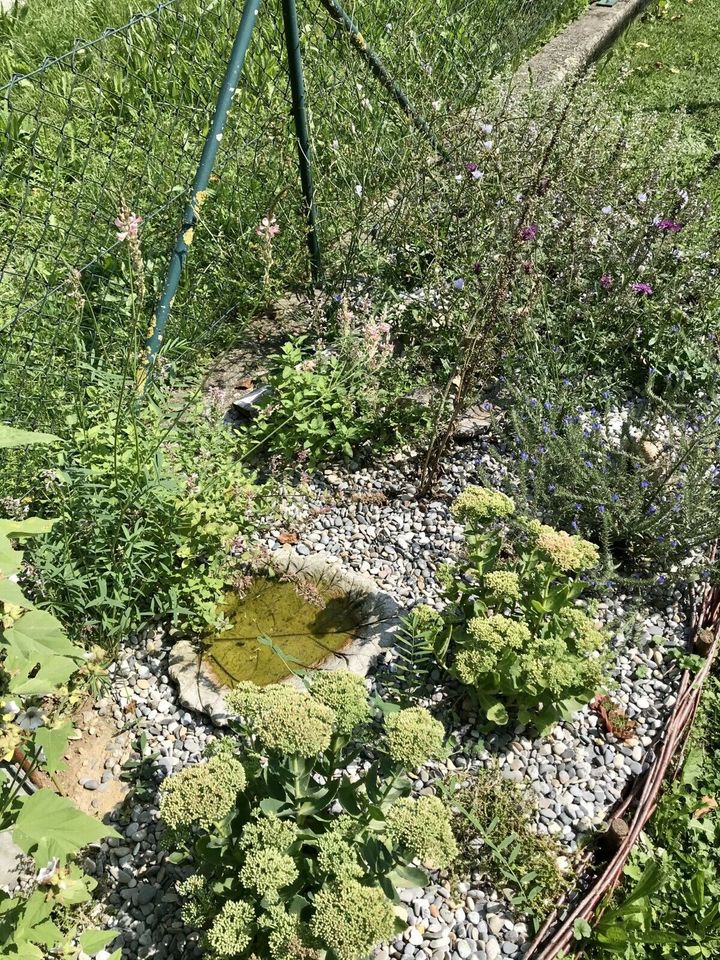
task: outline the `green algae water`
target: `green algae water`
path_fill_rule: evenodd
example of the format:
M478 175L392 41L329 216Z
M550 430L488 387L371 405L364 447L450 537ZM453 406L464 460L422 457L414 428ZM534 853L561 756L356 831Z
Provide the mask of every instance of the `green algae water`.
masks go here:
M263 685L286 679L292 672L279 655L257 639L263 635L269 637L295 668L317 665L332 653L340 651L350 643L359 625L359 605L357 599L319 592L325 606L321 608L302 597L292 583L266 578L257 578L242 598L229 592L218 610L230 624L227 628L206 638L204 660L222 682L232 687L243 680Z

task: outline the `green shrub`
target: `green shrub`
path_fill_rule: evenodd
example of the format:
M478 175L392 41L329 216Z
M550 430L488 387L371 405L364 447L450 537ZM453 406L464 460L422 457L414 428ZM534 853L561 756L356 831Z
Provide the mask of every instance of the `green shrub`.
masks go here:
M714 960L720 947L720 849L718 838L720 823L716 799L720 790L720 768L717 745L720 734L720 686L717 677L709 677L682 770L674 780L668 781L656 811L635 846L624 872L624 883L613 895L598 923L594 926L592 942L581 944L592 958L622 957L626 960L671 960L683 956Z
M559 861L560 849L553 839L538 835L534 828L536 805L530 790L503 777L498 769L477 772L455 792L448 790L447 795L454 808L452 826L461 852L453 868L457 879L480 872L495 888L512 890L511 903L537 927L546 913L554 907L560 896L569 887L569 879L563 875Z
M176 629L201 629L215 619L217 599L231 578L242 535L251 531L258 489L237 455L237 443L231 432L204 415L199 404L173 407L163 387L141 405L131 396L123 401L120 383L105 377L100 388L90 390L82 420L70 421L71 436L62 449L58 469L49 472L42 486L33 492L38 510L57 516L51 535L32 552L37 591L49 607L85 639L112 644L155 617L172 617Z
M380 321L368 321L359 332L344 331L330 349L319 342L311 347L304 336L284 345L280 353L272 358L269 379L271 390L269 402L254 422L249 437L251 449L262 451L263 456L276 455L289 462L316 464L321 461L356 456L366 449L375 453L417 435L421 431L425 417L424 409L408 397L415 384L406 365L393 356L389 325Z
M433 650L440 665L469 688L490 721L504 726L515 713L520 723L532 723L542 732L560 717L567 718L589 700L603 683L607 639L586 612L575 604L585 590L585 584L575 576L598 565L598 549L589 542L530 519L514 519L515 501L501 493L470 485L457 497L452 508L453 515L465 524L465 552L460 562L442 568L441 577L446 605L442 614L426 606L417 607L405 625L406 631L414 631ZM500 524L511 521L507 533Z
M427 876L411 862L434 868L447 866L458 853L447 809L438 797L411 797L407 770L445 754L443 726L424 710L385 707L387 718L374 717L363 678L343 671L314 674L307 692L282 683L261 688L242 682L228 697L231 735L216 744L210 761L169 777L161 789L160 816L171 829L166 843L192 858L197 872L181 885L186 921L203 928L211 956L258 957L277 960L318 950L331 960L362 960L380 940L386 940L405 927L396 889L426 883ZM371 720L380 726L372 733L379 757L365 766L360 759L363 749L361 731ZM351 777L345 771L349 766L358 772Z

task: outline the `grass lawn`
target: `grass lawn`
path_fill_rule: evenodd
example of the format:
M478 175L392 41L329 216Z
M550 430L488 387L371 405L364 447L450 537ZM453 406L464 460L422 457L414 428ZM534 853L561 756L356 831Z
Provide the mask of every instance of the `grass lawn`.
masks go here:
M624 110L647 114L648 123L672 124L680 116L684 116L689 155L697 158L698 166L705 164L718 149L720 129L720 59L718 55L718 32L720 21L720 0L666 0L652 6L648 14L632 26L599 67L600 76L609 95Z

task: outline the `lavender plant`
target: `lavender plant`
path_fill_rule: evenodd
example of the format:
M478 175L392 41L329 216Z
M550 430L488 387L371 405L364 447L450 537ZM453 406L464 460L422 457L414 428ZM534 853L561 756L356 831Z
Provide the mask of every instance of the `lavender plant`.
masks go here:
M608 391L602 391L596 404L577 402L578 395L569 380L555 389L545 384L544 400L514 396L511 417L520 496L533 503L535 510L601 545L607 575L684 580L709 575L709 546L720 536L720 522L716 508L720 478L720 407L706 398L704 413L677 411L639 399L619 404Z
M218 742L209 761L171 776L163 785L159 814L169 829L168 843L176 849L176 859L191 858L196 871L180 885L187 922L202 929L209 956L284 960L291 957L326 957L330 960L362 960L378 942L405 928L397 898L398 887L422 885L428 878L416 865L445 867L457 852L448 812L439 797L411 797L407 771L444 754L444 728L422 708L387 709L382 718L374 716L363 679L346 671L316 672L305 692L281 683L260 688L250 683L239 684L228 697L231 735ZM363 761L362 728L375 722L376 760Z
M607 638L596 626L588 610L577 604L587 585L578 576L598 565L598 548L585 540L527 518L514 519L515 502L503 493L469 485L454 502L452 514L465 524L465 552L458 564L449 564L440 572L446 605L441 613L429 607L417 608L405 628L419 631L433 651L440 665L469 689L492 724L506 725L513 714L520 723L531 723L542 733L559 718L568 718L592 697L604 682Z

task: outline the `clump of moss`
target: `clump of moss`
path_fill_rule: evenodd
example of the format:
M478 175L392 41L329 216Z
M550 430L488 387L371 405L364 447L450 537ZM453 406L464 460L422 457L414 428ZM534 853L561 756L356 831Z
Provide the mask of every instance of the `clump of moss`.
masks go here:
M454 794L452 801L453 810L452 827L460 851L453 867L458 880L479 871L497 888L512 888L522 899L524 912L532 914L535 919L541 918L552 908L569 884L559 865L560 849L552 838L538 835L534 828L535 800L528 788L504 778L497 768L474 773L470 782Z

